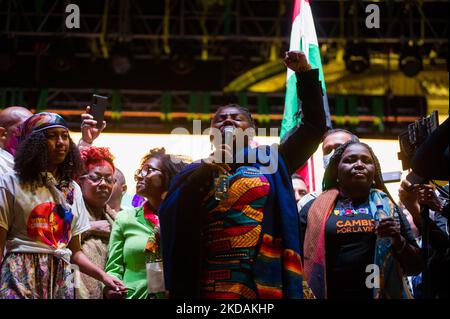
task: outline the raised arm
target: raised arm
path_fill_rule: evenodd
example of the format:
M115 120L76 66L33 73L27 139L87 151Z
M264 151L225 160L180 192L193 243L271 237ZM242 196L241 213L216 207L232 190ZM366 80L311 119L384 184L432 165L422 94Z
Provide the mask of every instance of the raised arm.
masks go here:
M82 123L81 126L81 131L82 135L77 146L81 149L86 148L92 145L95 139L99 136L106 126L106 122L104 120L101 128L96 128L97 122L94 118L90 113L91 107L87 105L85 113L81 114Z
M298 168L302 166L315 151L320 143L322 137L326 130L326 125L325 114L323 106L323 96L321 84L319 80L319 74L318 69L311 69L306 59L305 55L301 52L292 52L287 52L284 62L287 66L296 72L297 82L297 95L301 103L302 118L301 123L291 130L284 138L280 146L280 153L285 161L290 174L294 173Z

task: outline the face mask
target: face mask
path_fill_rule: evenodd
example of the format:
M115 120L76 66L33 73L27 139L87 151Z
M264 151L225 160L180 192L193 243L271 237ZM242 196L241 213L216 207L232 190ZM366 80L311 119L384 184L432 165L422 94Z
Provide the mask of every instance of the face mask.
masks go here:
M330 161L330 160L334 153L334 150L333 150L328 154L323 156L323 161L324 169L326 169Z

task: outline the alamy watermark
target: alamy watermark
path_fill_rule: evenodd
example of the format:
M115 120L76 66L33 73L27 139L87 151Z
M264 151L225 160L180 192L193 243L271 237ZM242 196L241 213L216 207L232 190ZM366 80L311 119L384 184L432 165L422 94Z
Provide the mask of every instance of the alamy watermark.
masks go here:
M70 4L65 7L65 12L70 14L66 16L65 24L68 29L80 29L80 7L76 4ZM370 14L366 18L365 23L366 27L370 29L375 28L380 29L380 7L376 4L370 4L365 7L365 12Z
M376 264L369 264L368 266L367 264L365 271L369 274L366 278L365 284L367 288L371 289L376 288L376 289L380 288L380 269L378 265Z
M78 5L74 4L70 4L66 6L65 11L65 12L70 14L67 16L65 20L65 24L68 29L79 29L80 27L80 9Z
M379 29L380 27L380 9L378 5L374 4L370 4L366 6L365 11L367 13L371 13L366 17L365 24L368 29L370 29L374 28Z
M278 168L278 144L252 146L252 141L255 136L267 136L267 128L259 128L256 130L253 128L248 128L244 130L240 128L233 128L233 132L231 136L224 134L220 129L212 127L206 129L202 131L200 120L193 120L193 134L205 136L209 137L212 145L214 146L214 150L208 158L204 159L205 162L213 163L239 163L260 164L260 169L263 174L272 174L276 172ZM172 130L171 133L173 137L171 141L175 145L183 143L176 135L190 135L190 132L185 128L180 127ZM269 137L278 137L278 128L269 128ZM192 148L197 150L206 146L199 141L193 143ZM175 155L171 155L171 160L175 163L179 163L182 159ZM225 145L227 150L224 152L221 147Z

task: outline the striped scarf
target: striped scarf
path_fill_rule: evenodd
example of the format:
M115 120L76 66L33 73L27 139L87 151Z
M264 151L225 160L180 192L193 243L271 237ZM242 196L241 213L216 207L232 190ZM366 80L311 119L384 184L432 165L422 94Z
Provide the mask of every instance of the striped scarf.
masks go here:
M331 213L335 206L339 192L337 189L330 189L321 194L314 202L308 212L306 233L304 243L304 275L310 287L318 299L327 299L326 265L325 225ZM374 262L379 268L379 287L373 288L373 299L412 299L411 293L407 287L407 283L399 263L393 255L390 242L386 241L376 241ZM376 189L371 189L369 196L369 204L372 215L376 221L379 220L377 206L382 205L385 213L390 217L395 217L398 213L396 207L385 193Z

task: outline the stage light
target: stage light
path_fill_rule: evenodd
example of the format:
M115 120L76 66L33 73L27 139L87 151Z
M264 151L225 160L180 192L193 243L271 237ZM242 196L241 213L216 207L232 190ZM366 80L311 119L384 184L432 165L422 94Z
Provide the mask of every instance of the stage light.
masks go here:
M112 66L115 73L121 75L126 73L131 69L132 65L130 60L128 56L124 55L112 55L111 60Z
M370 65L370 58L368 49L366 43L359 43L351 42L353 43L348 43L345 50L344 59L347 70L353 73L361 73L367 69Z
M70 59L66 56L58 56L54 58L53 63L55 69L61 72L65 72L70 70L72 66L72 63Z
M175 53L171 56L170 61L170 68L177 74L181 75L185 75L191 73L195 67L195 56L193 53L189 52L182 52L180 53Z
M132 55L129 49L124 45L120 44L120 45L115 46L111 54L110 61L113 70L115 74L122 75L128 73L132 68L133 63L132 62Z
M50 64L56 71L61 72L67 72L72 68L73 64L74 45L73 40L66 38L55 39L57 40L50 44Z
M419 48L415 45L411 44L406 44L408 45L404 46L400 54L399 61L399 68L405 75L409 77L413 77L417 75L423 68L423 61L420 52Z
M247 58L242 55L237 55L233 56L230 56L228 60L228 71L234 76L244 73L250 64L250 62Z
M428 56L429 57L430 65L435 66L437 63L438 53L433 49L431 49Z
M71 38L66 38L62 37L56 39L49 44L49 64L52 68L58 72L65 72L70 71L73 67L75 63L74 54L76 53L76 49L75 40ZM38 53L40 49L41 50L46 50L39 46L35 48ZM44 44L40 44L41 47Z

